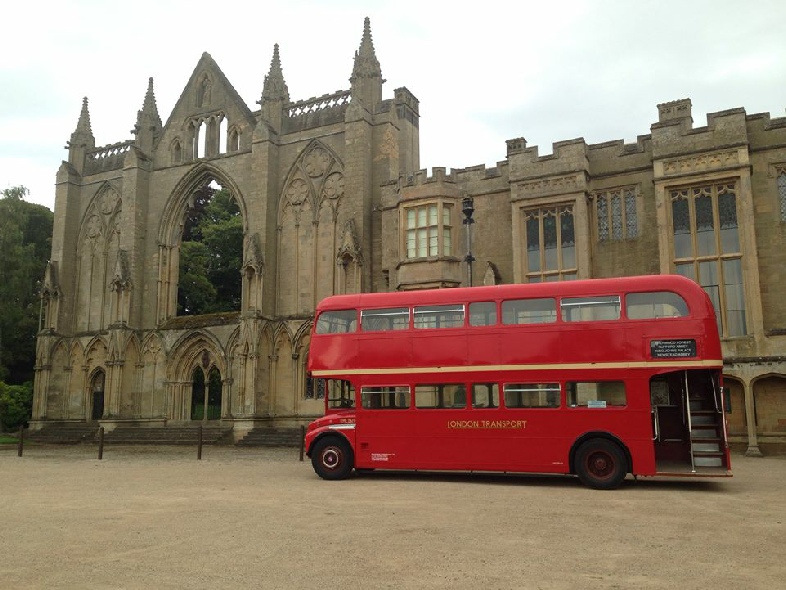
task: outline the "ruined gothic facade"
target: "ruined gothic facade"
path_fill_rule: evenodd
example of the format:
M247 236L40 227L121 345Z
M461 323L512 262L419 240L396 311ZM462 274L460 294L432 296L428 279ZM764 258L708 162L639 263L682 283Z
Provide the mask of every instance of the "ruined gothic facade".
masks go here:
M367 19L350 78L350 89L296 102L290 98L276 45L257 110L251 111L209 55L203 54L165 125L158 115L151 79L131 140L96 148L86 100L68 146L69 156L58 171L52 255L42 289L42 329L38 336L33 428L55 423L95 421L110 428L121 424L174 426L208 420L232 428L236 439L257 425L300 425L323 412L319 391L304 373L313 309L327 294L466 285L471 274L473 285L676 272L695 278L713 297L723 338L730 435L756 453L761 441L786 439L786 176L786 121L737 109L711 114L705 127L694 127L689 99L658 105L658 121L632 145L617 141L590 146L580 139L553 144L553 154L542 156L522 138L508 140L506 158L493 167L419 170L418 100L403 86L383 99L381 72ZM197 191L212 181L231 191L243 218L242 304L236 312L184 317L177 316L179 252L184 222ZM469 273L462 208L469 197L474 207L471 248L475 261Z

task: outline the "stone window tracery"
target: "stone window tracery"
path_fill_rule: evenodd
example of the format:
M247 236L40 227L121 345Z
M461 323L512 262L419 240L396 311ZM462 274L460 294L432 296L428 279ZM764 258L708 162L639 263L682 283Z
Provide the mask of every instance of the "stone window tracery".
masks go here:
M786 167L777 169L777 182L779 202L780 216L781 221L786 221Z
M712 184L670 190L672 227L674 255L673 262L677 273L692 279L704 288L712 301L721 335L726 338L747 335L746 310L742 271L742 254L738 225L736 202L737 189L735 182L721 182Z
M570 204L569 205L523 210L524 240L526 248L525 262L527 282L543 282L575 279L577 275L577 264L573 208Z
M602 241L632 239L638 237L637 206L637 193L635 187L626 187L594 193L598 240Z

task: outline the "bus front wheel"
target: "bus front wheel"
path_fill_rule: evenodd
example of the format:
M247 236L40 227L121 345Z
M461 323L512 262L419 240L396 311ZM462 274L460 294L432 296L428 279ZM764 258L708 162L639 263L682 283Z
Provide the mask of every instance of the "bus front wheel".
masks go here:
M575 469L579 478L584 485L596 489L611 490L620 486L628 471L627 460L623 451L616 443L605 439L597 438L583 443L578 449L575 459Z
M343 440L334 436L318 440L311 454L313 468L319 477L328 480L337 480L346 479L350 474L353 468L354 459L352 450L349 444Z

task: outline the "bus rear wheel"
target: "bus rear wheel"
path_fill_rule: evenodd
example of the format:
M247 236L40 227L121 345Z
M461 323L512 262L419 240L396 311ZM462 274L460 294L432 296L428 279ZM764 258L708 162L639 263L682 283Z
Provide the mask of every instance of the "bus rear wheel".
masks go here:
M334 436L317 441L311 454L312 465L318 476L326 480L337 480L346 479L350 474L353 468L354 459L352 450L349 444L345 441Z
M577 475L583 484L591 488L606 490L615 489L620 486L628 471L627 460L623 451L618 445L611 441L604 439L598 438L587 441L580 446L575 456L575 467Z

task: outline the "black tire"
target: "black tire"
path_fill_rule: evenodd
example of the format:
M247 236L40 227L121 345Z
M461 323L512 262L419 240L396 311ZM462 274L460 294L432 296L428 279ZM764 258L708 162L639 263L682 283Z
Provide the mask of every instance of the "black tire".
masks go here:
M596 438L585 442L580 446L575 456L575 471L583 484L594 489L609 490L619 488L629 469L627 459L621 447L608 439Z
M315 444L311 454L312 465L318 476L326 480L339 480L348 478L354 468L354 456L351 447L344 439L335 436L319 439Z

